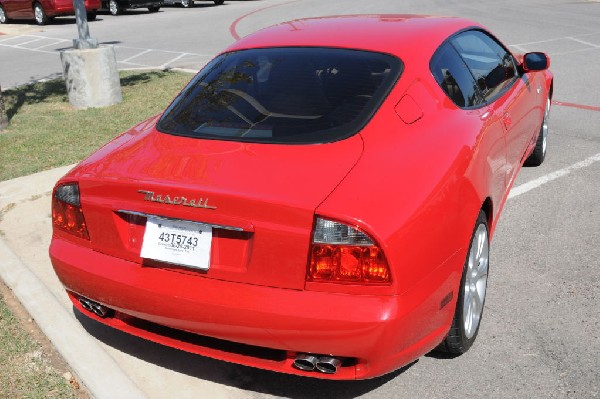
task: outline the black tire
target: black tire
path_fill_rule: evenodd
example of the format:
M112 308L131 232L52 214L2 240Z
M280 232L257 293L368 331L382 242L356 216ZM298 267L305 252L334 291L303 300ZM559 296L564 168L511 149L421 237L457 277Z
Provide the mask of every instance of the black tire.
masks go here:
M460 283L458 297L452 324L447 336L437 349L452 355L459 355L465 353L472 345L477 337L483 313L487 283L487 276L489 265L489 233L486 215L480 210L472 235ZM471 308L471 306L478 306L476 302L480 302L480 309ZM472 315L477 317L471 318L470 310L474 310Z
M0 24L4 24L8 22L8 18L6 15L6 13L4 8L1 4L0 7Z
M544 162L547 150L548 125L551 102L549 97L546 102L546 106L542 123L534 149L524 163L525 166L540 166Z
M45 11L40 3L36 2L33 7L36 24L42 26L47 24L49 20L49 19Z
M224 2L224 0L214 0L214 4L217 5L222 5Z
M181 0L181 6L184 8L188 8L193 5L193 0Z
M97 10L87 11L87 20L90 21L95 21L97 17Z
M117 1L118 0L109 0L108 7L110 13L114 16L121 15L123 11L122 7L121 7Z
M152 7L148 7L149 12L154 13L158 12L160 10L160 6L154 6Z

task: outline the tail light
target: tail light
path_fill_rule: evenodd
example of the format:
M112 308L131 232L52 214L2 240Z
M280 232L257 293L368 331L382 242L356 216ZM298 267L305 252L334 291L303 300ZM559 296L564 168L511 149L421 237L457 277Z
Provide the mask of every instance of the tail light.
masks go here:
M309 281L363 284L390 284L391 278L389 266L381 249L373 240L364 233L353 227L337 222L317 217L314 229L307 277Z
M57 187L53 193L52 204L52 219L54 227L84 239L90 240L80 202L79 189L77 183L69 183Z

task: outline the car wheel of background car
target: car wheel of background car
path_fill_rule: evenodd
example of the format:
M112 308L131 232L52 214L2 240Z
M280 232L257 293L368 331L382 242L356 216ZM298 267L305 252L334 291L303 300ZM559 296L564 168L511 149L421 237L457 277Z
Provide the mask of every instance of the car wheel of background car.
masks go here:
M111 15L116 16L121 14L122 13L122 9L119 5L116 0L110 0L109 3L109 10L111 14Z
M49 19L46 14L41 4L39 3L35 3L34 6L34 14L35 20L38 25L45 25L48 21Z
M96 20L97 16L97 12L96 10L92 10L87 12L87 19L88 21L92 21Z
M214 0L215 5L222 5L224 2L224 0Z
M154 13L159 11L160 7L156 6L152 6L154 7L148 7L149 12Z
M191 0L181 0L181 6L185 8L191 7L190 6L192 2Z
M487 219L484 212L480 210L472 237L460 284L458 297L454 316L449 333L438 349L451 354L458 355L464 353L471 347L477 336L485 302L489 261L489 239Z
M7 19L6 14L4 9L0 4L0 24L3 24L7 22Z
M527 166L537 166L541 165L544 161L546 154L547 149L547 145L548 125L551 102L549 97L546 102L546 106L542 123L536 144L534 150L526 160L524 164Z

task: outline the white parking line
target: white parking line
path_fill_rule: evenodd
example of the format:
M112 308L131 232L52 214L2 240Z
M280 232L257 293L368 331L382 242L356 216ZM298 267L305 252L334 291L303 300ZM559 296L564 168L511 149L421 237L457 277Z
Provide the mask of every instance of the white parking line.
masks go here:
M152 51L152 50L147 49L137 54L120 61L121 62L127 63L131 60L140 56L144 54L146 54Z
M37 42L41 40L43 40L43 38L36 38L34 39L33 39L29 41L19 43L18 46L20 46L32 43Z
M48 47L62 43L70 42L72 41L67 41L62 39L58 40L57 38L57 41L47 44L33 48L29 49L36 51L46 47Z
M566 37L569 39L582 44L597 48L600 48L600 46L596 44L586 41L573 37Z
M1 39L0 38L0 43L8 42L13 40L18 39L22 37L22 35L20 36L12 36L7 38Z
M512 47L521 52L524 53L528 52L528 50L520 45L509 45L509 47Z
M538 178L513 188L509 194L508 199L518 196L552 181L568 174L576 170L584 168L589 166L600 160L600 152L582 161L550 173Z
M168 65L184 57L184 56L191 55L188 53L183 53L166 62L162 65L163 67Z
M558 37L537 41L528 42L524 43L520 43L512 45L513 46L525 46L534 45L552 42L567 39L572 39L584 37L588 36L592 36L596 35L600 33L599 31L593 31L595 32L590 32L585 34L581 34L576 36L570 36Z

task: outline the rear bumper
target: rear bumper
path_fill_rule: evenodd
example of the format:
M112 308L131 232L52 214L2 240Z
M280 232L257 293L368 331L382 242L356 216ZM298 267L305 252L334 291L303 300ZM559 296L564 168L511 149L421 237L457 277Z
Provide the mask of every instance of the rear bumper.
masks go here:
M397 296L355 295L282 289L208 279L204 276L185 274L174 271L148 267L102 254L55 237L49 249L52 263L59 278L66 288L75 306L86 315L112 327L155 342L209 357L275 371L331 379L358 379L371 378L394 370L410 362L435 347L441 340L448 328L440 328L415 341L414 329L421 328L422 318L414 316L420 310L411 304L399 305L404 300ZM295 355L303 352L332 355L350 360L335 374L324 374L299 370L292 366ZM100 318L82 308L78 301L80 295L100 303L116 311L114 317ZM192 334L177 334L176 329L219 339L202 338L194 339ZM250 345L249 350L231 350L232 343ZM256 355L268 351L268 356Z

